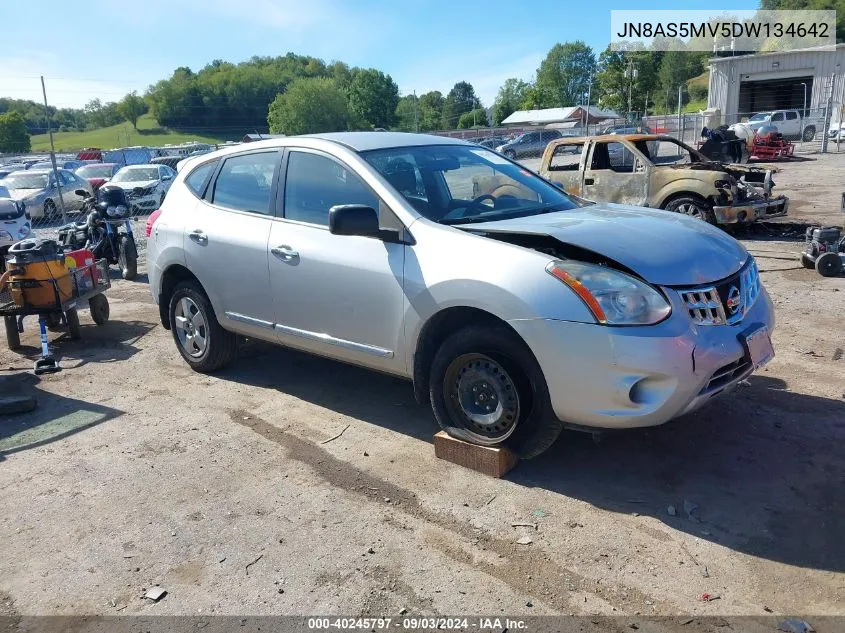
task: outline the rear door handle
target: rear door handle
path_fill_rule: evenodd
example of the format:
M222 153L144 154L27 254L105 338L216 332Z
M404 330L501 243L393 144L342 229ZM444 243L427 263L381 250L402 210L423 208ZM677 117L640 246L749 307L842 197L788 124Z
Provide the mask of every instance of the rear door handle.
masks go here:
M271 253L283 261L291 261L295 260L299 258L299 253L291 248L290 246L284 245L271 248Z
M584 183L586 185L593 185L594 183L594 179L592 178L585 178Z
M193 231L188 234L191 239L198 243L203 244L208 243L208 237L202 230L198 229Z

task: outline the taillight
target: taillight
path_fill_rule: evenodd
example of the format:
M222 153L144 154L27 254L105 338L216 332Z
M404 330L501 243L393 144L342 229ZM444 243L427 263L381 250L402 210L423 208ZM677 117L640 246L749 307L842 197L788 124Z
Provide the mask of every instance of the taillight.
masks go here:
M147 238L151 237L152 230L156 220L157 220L161 213L161 209L157 209L151 213L146 222L145 233Z

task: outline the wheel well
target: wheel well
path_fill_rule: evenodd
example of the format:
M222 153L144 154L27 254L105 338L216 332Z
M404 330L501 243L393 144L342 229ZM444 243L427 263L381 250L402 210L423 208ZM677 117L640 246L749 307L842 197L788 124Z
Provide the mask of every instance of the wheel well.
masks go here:
M186 281L194 281L202 287L196 276L183 266L179 265L173 265L168 268L162 276L161 289L158 303L161 323L165 329L170 329L169 316L168 312L169 308L170 299L176 286L181 282Z
M429 398L429 369L435 354L445 339L451 334L470 325L505 325L512 330L506 322L492 314L480 309L468 307L453 307L440 311L429 319L421 330L414 355L413 368L414 398L421 404L427 402Z
M705 204L712 204L705 197L697 193L689 191L691 192L681 192L675 193L671 195L664 200L660 206L660 208L665 210L666 208L671 202L680 198L692 198L702 202Z

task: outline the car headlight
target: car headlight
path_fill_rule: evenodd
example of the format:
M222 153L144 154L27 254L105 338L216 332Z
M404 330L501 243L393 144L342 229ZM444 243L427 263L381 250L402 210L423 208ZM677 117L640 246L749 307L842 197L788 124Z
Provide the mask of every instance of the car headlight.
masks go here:
M582 300L600 324L629 326L655 324L667 318L671 312L671 307L663 295L651 286L632 276L607 267L573 261L555 260L546 267L547 272L570 287Z

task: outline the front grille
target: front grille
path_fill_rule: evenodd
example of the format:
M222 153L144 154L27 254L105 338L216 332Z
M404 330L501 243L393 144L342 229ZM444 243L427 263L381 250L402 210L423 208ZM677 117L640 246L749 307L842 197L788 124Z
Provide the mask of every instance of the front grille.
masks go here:
M128 195L128 199L135 199L147 196L153 193L155 187L149 187L142 189L135 189L131 191Z
M751 367L751 361L745 358L741 358L720 368L713 374L705 387L701 390L700 395L714 392L723 388L744 375Z
M752 308L760 293L759 273L753 258L739 273L717 283L701 287L679 289L680 296L693 322L698 325L718 325L733 324L742 320L747 312Z

